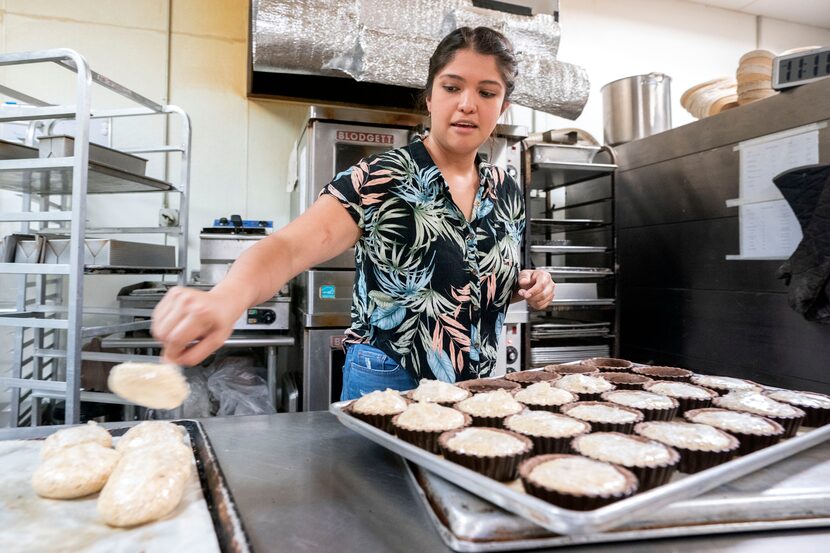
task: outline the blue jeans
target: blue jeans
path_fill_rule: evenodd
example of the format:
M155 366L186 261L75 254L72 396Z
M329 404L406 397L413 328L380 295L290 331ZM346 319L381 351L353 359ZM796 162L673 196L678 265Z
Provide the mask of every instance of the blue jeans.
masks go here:
M397 390L408 390L417 387L417 380L404 368L379 349L365 344L355 344L348 346L343 371L343 386L340 401L358 398L370 392L389 388Z

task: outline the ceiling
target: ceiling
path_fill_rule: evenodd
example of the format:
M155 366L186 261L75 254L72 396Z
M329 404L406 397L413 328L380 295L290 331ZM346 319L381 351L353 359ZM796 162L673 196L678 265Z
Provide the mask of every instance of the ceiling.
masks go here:
M737 11L744 13L761 16L830 29L830 1L826 0L688 0L696 3L714 7Z

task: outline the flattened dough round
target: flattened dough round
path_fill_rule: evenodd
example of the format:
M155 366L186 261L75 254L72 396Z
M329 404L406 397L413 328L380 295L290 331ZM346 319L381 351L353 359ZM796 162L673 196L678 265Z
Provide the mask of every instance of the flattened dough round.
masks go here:
M116 443L116 449L123 454L133 450L152 446L168 442L174 442L183 445L185 432L181 426L167 421L144 421L128 430Z
M116 527L128 527L142 524L164 517L175 509L181 500L193 462L192 451L185 445L169 442L133 450L124 455L101 492L97 504L98 511L108 525Z
M88 442L92 442L97 443L106 448L112 448L112 438L109 432L105 429L99 426L93 421L89 421L86 425L78 426L61 430L51 435L45 439L40 452L41 459L45 460L64 448L73 446Z
M61 449L40 464L32 477L32 484L36 493L43 497L55 499L69 499L83 497L101 490L115 468L121 456L119 452L95 442L87 442Z
M127 362L115 366L110 373L108 380L108 386L112 392L129 401L148 408L159 409L173 409L181 405L189 395L189 386L181 370L177 365L148 363Z

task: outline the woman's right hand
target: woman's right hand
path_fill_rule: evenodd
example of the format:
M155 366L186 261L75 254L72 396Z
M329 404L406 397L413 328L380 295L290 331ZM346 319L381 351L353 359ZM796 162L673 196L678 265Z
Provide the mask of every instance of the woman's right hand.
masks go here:
M185 366L196 365L222 346L225 341L232 333L234 324L246 307L238 305L238 298L226 295L217 288L209 292L176 286L168 291L153 311L151 329L152 335L162 343L162 361Z

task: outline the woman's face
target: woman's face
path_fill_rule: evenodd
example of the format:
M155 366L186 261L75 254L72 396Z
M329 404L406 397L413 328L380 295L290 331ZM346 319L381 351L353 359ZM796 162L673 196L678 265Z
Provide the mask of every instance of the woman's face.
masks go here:
M443 149L456 154L463 155L477 151L491 134L500 116L510 103L504 101L505 87L494 56L479 54L468 48L456 52L454 58L435 76L427 106L431 114L431 124L430 135Z

